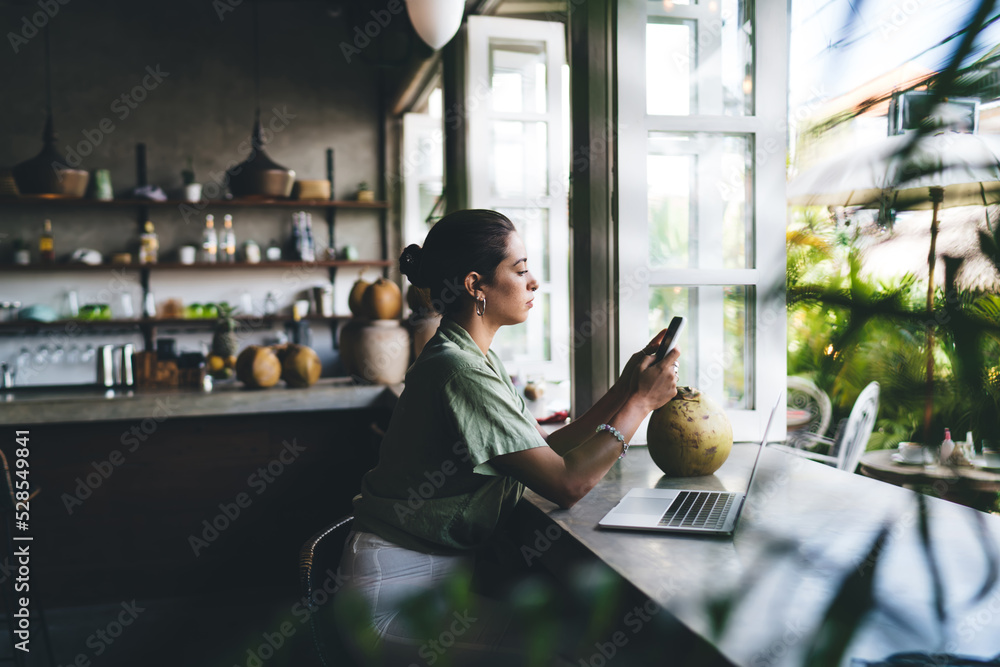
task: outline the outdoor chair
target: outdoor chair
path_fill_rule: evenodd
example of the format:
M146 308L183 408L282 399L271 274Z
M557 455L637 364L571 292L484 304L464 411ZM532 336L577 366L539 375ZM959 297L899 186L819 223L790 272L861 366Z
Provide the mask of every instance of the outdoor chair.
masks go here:
M789 432L787 441L790 446L805 449L816 442L815 436L823 437L829 427L832 415L832 408L829 396L812 381L802 376L788 376L787 381L787 407L789 411L801 411L804 415L805 423L793 431Z
M878 410L880 385L876 382L871 382L860 393L847 420L843 421L833 440L817 435L811 436L805 444L827 443L831 445L830 454L821 454L794 446L776 445L771 446L803 457L822 462L853 473L866 447L874 426Z
M344 546L353 524L354 515L346 515L316 533L301 547L299 557L300 592L305 598L310 615L309 619L310 629L320 663L328 667L351 667L355 662L338 632L334 617L331 591L339 586L338 568Z

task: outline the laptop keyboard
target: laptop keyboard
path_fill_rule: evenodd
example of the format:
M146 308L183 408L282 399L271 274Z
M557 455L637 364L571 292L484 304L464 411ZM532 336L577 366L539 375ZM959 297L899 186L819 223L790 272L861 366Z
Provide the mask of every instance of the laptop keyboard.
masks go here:
M677 526L712 529L719 529L724 525L728 510L733 501L735 494L723 492L691 491L683 491L678 495L659 522L660 526Z

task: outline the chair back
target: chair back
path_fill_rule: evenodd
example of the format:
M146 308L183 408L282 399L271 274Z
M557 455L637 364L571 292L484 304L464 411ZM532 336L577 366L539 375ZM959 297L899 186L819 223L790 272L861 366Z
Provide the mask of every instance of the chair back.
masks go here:
M870 438L878 412L880 387L879 382L871 382L862 390L856 401L840 435L837 468L853 473L857 466Z
M345 542L353 524L354 515L347 515L327 526L307 540L300 549L299 566L300 591L306 601L310 614L310 627L320 662L324 665L341 667L352 664L352 660L337 632L333 611L332 597L340 584L340 575L338 568Z
M832 414L832 406L829 396L812 381L802 376L788 376L787 381L787 408L794 410L802 410L807 414L808 420L806 424L798 429L789 433L788 441L791 446L804 448L817 440L816 436L824 437L830 425Z

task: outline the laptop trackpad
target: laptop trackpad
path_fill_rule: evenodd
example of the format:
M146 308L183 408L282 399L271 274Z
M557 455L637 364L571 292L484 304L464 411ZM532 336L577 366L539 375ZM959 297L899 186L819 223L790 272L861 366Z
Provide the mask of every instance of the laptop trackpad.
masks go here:
M662 516L670 505L672 498L657 498L630 496L626 496L619 504L616 510L622 513Z

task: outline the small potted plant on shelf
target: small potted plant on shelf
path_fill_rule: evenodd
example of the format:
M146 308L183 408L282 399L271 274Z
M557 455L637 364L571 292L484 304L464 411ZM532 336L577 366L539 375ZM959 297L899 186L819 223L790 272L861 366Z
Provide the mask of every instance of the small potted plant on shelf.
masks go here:
M362 202L374 202L374 191L369 188L367 182L363 181L359 183L357 194L357 201Z
M181 171L184 188L184 196L187 202L197 202L201 200L202 190L202 185L195 181L195 174L193 168L193 161L191 157L187 157L187 168Z

